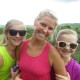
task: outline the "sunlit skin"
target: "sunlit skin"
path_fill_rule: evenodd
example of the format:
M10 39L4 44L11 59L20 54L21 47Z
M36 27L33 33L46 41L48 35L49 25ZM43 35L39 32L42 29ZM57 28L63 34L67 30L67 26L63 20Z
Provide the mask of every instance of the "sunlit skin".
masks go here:
M8 45L5 46L6 48L10 52L9 54L14 58L15 58L15 54L12 54L15 53L15 48L16 48L16 46L19 46L23 42L24 36L20 36L18 32L17 35L14 36L11 36L7 30L7 33L6 35L8 39L7 43L8 42ZM23 24L14 25L10 27L9 29L14 29L14 30L25 30L25 26ZM12 53L13 50L13 53ZM11 51L11 52L10 51Z
M61 55L64 60L65 64L67 64L71 59L71 55L73 55L75 51L75 49L71 49L70 46L67 46L64 48L59 47L57 43L56 46ZM60 36L58 40L59 41L63 41L69 43L77 43L77 40L75 36L73 35L69 35L71 34L67 35L69 34L64 34Z
M34 31L32 36L29 40L29 42L26 50L27 52L25 53L32 57L39 58L37 57L41 55L45 53L43 51L48 42L47 39L49 37L53 34L54 30L57 25L56 19L54 18L51 17L53 16L40 16L40 17L35 19L34 24ZM56 48L51 45L50 44L50 49L48 57L49 63L51 67L53 67L54 70L56 74L62 75L66 77L67 77L67 73L65 68L63 60L60 55L56 49ZM37 67L35 66L39 64L38 63L35 65L32 66ZM24 69L27 71L25 72L29 72L26 70L28 68ZM33 69L31 72L35 73L34 72ZM20 79L17 75L17 79L15 80L18 80L18 77ZM44 66L45 65L41 66L44 67ZM36 69L35 72L37 71ZM26 75L25 77L27 78ZM22 73L22 70L21 71Z
M19 35L19 33L16 34L18 35L12 36L10 35L8 31L7 37L9 37L8 40L8 45L11 45L16 46L20 45L20 44L23 40L24 37ZM18 25L15 25L11 27L10 28L10 29L19 30L25 30L25 29L24 25L20 25L22 24Z
M1 72L2 75L1 74L2 77L0 77L1 80L5 80L3 79L8 80L10 79L8 78L11 78L10 80L15 80L13 79L12 78L14 78L18 73L18 71L14 73L13 72L13 67L16 63L16 50L17 46L21 46L20 45L23 41L24 37L26 33L25 29L25 25L23 24L24 23L18 20L13 19L9 21L8 21L5 26L4 30L4 34L2 42L0 45L0 50L3 49L4 52L2 52L0 51L1 55L0 53L0 72L1 70L0 74ZM4 54L5 52L5 56ZM2 76L3 75L4 74L4 76ZM11 77L10 75L11 73ZM8 64L9 63L11 64ZM8 67L5 67L6 66ZM13 74L15 75L12 75Z
M40 20L35 22L35 27L33 35L28 45L28 50L27 48L28 55L35 57L36 56L40 55L41 52L44 48L47 42L47 40L46 39L51 36L54 30L55 26L55 20L51 19L53 18L48 17L44 17ZM62 74L63 76L63 72L66 74L65 72L66 72L65 69L64 64L61 62L63 62L59 54L55 54L58 53L55 48L52 47L50 51L49 57L50 65L52 66L53 64L53 67L55 70L57 74ZM62 64L60 65L62 69L61 70L58 66L58 64ZM57 65L55 61L59 62L58 63ZM46 24L41 24L44 23ZM62 72L63 69L64 71ZM66 76L65 74L64 76ZM37 52L34 52L35 51Z
M39 40L40 39L44 40L50 36L52 34L55 27L54 22L55 22L52 18L48 17L45 17L35 23L35 34L34 32L35 37Z

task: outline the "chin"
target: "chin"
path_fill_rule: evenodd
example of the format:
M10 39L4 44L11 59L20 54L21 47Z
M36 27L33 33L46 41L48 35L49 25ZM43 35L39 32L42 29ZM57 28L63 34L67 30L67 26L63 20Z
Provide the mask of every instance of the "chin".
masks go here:
M19 43L16 43L12 45L16 46L19 46L21 44Z
M62 57L66 58L70 56L71 55L62 55Z

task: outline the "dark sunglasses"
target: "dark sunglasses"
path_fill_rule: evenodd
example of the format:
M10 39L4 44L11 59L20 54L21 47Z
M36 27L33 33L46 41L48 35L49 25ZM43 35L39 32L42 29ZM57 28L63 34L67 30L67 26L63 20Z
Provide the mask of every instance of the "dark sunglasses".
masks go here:
M11 36L16 36L17 34L18 32L20 36L25 36L26 32L25 30L17 30L11 29L10 28L9 33Z
M78 43L69 43L61 41L59 41L57 42L59 47L64 48L67 46L68 46L72 49L76 49L78 45Z

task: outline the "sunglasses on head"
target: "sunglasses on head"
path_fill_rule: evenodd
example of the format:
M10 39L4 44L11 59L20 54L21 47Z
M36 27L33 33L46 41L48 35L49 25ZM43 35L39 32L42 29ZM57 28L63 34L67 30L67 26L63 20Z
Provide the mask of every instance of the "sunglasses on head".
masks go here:
M67 46L68 46L72 49L76 49L78 45L78 43L69 43L61 41L59 41L57 42L59 47L64 48Z
M17 34L18 32L20 36L25 36L26 32L25 30L17 30L11 29L10 28L9 33L11 36L16 36Z

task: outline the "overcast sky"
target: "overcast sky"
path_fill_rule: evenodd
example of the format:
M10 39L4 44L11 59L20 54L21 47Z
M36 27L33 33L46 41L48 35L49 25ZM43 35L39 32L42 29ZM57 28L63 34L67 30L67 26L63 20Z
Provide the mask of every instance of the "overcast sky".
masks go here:
M44 9L49 9L53 11L57 16L59 21L59 25L61 23L80 23L80 0L0 0L0 24L6 24L7 21L11 19L18 19L22 21L27 25L32 25L35 18L40 11Z

